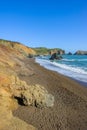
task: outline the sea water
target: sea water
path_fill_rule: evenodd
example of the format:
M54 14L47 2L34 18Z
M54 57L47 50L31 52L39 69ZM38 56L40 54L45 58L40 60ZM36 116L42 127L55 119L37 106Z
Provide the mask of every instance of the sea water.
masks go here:
M42 66L43 66L48 69L50 70L57 71L57 72L67 76L83 82L87 83L87 55L62 55L63 59L61 60L52 60L54 61L49 60L50 56L41 56L36 58L36 62L37 62Z

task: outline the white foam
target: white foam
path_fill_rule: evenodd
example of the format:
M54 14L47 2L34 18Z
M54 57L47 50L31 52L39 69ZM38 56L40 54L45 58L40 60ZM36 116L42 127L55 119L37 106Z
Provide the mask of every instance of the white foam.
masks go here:
M66 70L68 70L76 73L83 74L87 74L87 72L82 69L79 67L71 67L70 65L62 64L54 62L51 64L55 64L54 65Z
M87 59L62 59L62 61L87 61Z
M73 67L69 65L58 63L54 62L50 62L49 60L40 59L36 58L36 62L37 62L42 66L43 66L48 69L51 70L56 71L67 76L74 78L81 81L87 82L87 72L81 68L79 67Z
M62 61L75 61L75 59L62 59Z

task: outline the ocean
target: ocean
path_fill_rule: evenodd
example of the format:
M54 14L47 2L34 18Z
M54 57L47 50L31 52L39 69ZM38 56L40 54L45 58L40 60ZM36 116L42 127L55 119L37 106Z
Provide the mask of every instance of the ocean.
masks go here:
M79 81L87 84L87 55L62 55L63 59L61 60L57 60L51 61L49 60L50 56L40 56L36 58L36 62L40 64L42 66L50 70L52 70L64 75L72 78Z

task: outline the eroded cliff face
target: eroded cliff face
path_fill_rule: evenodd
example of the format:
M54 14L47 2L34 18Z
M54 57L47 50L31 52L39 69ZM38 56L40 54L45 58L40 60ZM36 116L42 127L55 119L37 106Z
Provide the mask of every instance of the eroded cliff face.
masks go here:
M7 50L11 51L11 54L13 49L13 52L17 52L14 54L19 54L23 56L24 54L24 56L28 56L30 54L36 54L36 52L32 49L26 46L25 46L22 44L18 42L14 42L0 39L0 46L5 46L5 49L9 49Z
M35 130L36 128L32 127L34 126L29 125L23 121L17 118L12 115L12 110L17 108L18 104L18 99L24 105L33 105L37 107L52 107L54 104L54 97L50 94L48 92L44 87L45 86L41 86L38 84L32 85L32 86L28 84L24 81L19 78L18 73L21 75L33 75L34 73L34 72L31 66L29 70L29 68L26 68L26 64L23 61L23 59L28 58L26 57L30 54L35 54L34 50L31 49L21 44L13 42L2 40L0 40L0 120L0 130L10 130L8 129L16 130L20 130L18 129L25 130Z

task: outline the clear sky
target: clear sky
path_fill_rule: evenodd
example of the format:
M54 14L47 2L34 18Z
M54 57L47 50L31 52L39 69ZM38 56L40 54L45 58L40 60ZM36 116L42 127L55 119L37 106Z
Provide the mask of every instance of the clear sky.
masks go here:
M22 43L28 46L33 47L41 47L41 46L50 48L54 48L56 47L61 48L67 51L74 51L79 49L82 50L87 50L87 0L1 0L0 3L0 39L4 39L21 42Z

